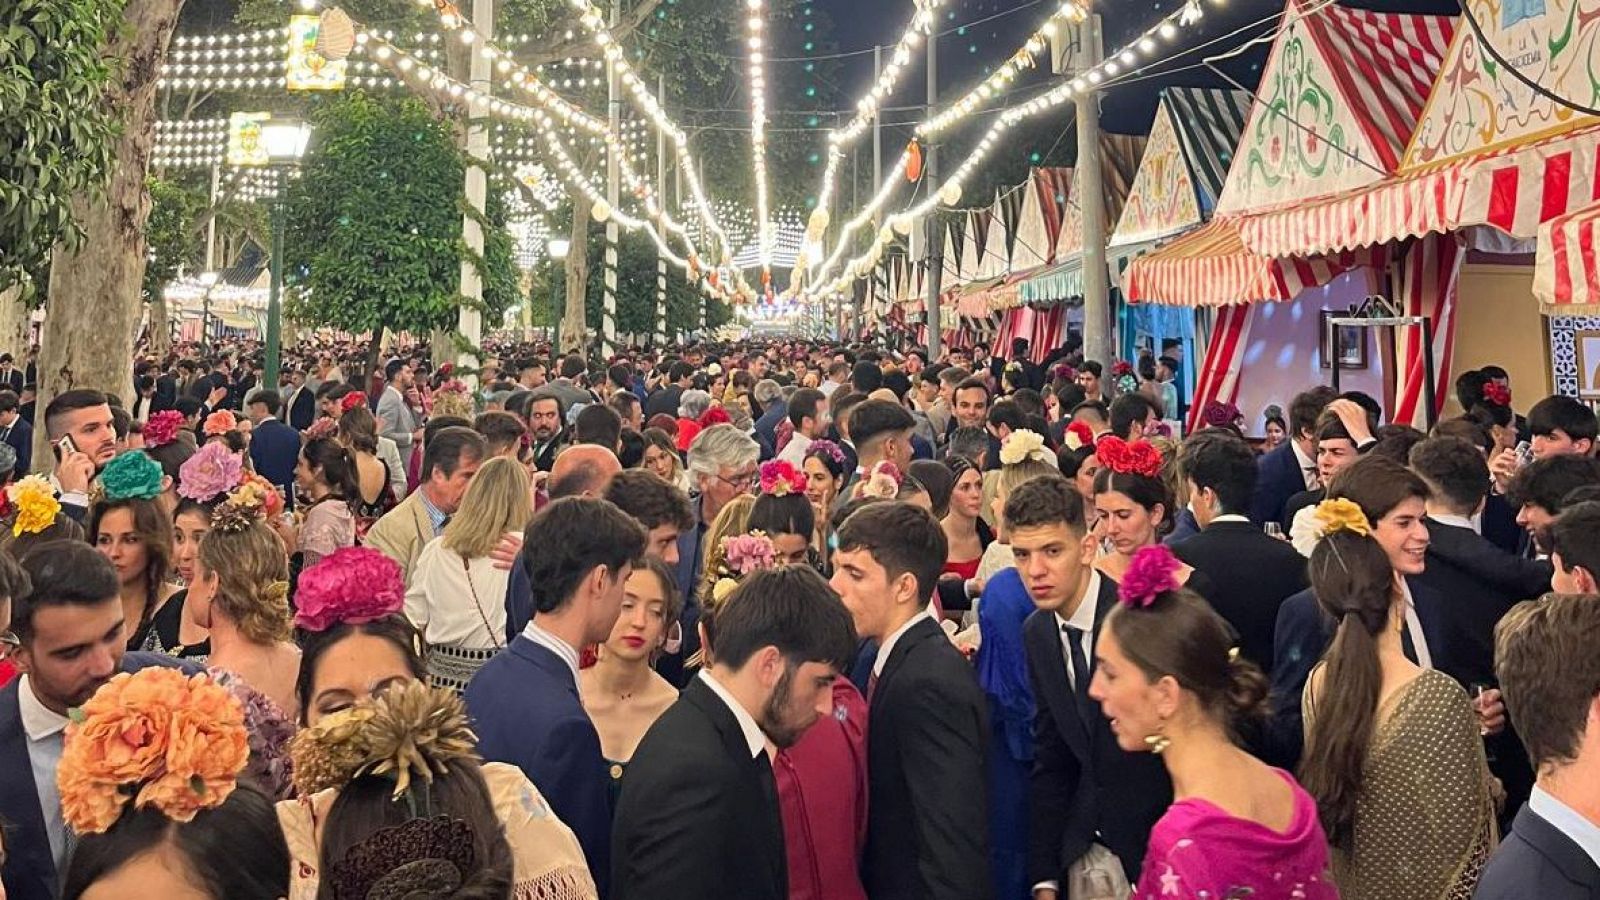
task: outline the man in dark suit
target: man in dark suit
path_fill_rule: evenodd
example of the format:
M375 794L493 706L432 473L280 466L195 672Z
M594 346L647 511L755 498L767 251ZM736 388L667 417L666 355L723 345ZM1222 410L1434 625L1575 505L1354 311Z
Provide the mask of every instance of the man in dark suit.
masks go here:
M1419 578L1426 569L1429 534L1425 519L1428 488L1421 478L1392 459L1371 455L1346 468L1330 485L1329 498L1346 498L1357 504L1364 511L1373 537L1385 551L1409 601L1401 638L1407 657L1424 668L1436 668L1456 678L1461 670L1458 642L1451 640L1452 599L1438 593ZM1273 713L1269 727L1269 762L1291 770L1297 767L1303 747L1302 693L1311 671L1321 658L1333 636L1332 624L1319 608L1314 593L1318 568L1311 566L1312 588L1287 599L1280 608L1276 624L1272 678Z
M0 441L12 447L15 452L17 461L13 470L19 478L30 473L33 438L32 424L21 416L19 399L18 395L7 389L0 391Z
M1317 486L1316 427L1323 410L1336 396L1331 388L1319 386L1296 396L1290 404L1290 437L1277 448L1261 457L1258 464L1258 478L1248 517L1258 525L1284 521L1284 505L1292 496Z
M1513 827L1487 865L1474 895L1477 900L1592 900L1600 895L1599 844L1594 810L1600 807L1600 659L1593 649L1600 632L1600 609L1593 597L1568 595L1518 605L1497 628L1496 669L1507 705L1539 778L1528 801L1517 814Z
M682 393L690 387L695 368L682 360L672 363L667 372L669 382L656 390L646 401L643 414L646 422L657 415L663 414L677 418Z
M283 491L286 499L292 498L293 492L294 474L301 448L300 434L277 419L281 404L279 393L271 390L260 390L250 396L247 405L247 412L254 426L249 449L251 460L256 472Z
M285 422L297 432L302 432L314 422L317 413L316 402L316 392L306 384L304 373L296 369L288 369L284 374L288 386L292 387L286 403Z
M606 641L619 613L632 563L643 555L647 541L644 529L609 501L573 496L553 502L534 517L526 530L520 560L532 586L537 616L505 649L483 666L469 684L464 697L479 738L479 750L486 760L516 764L545 795L555 813L575 834L604 897L610 868L611 815L608 774L596 731L578 696L579 649Z
M546 387L532 394L528 402L528 423L532 455L535 466L539 471L548 472L553 469L556 456L572 441L565 423L566 408L559 397Z
M988 854L986 751L989 739L985 700L970 666L926 610L948 549L943 531L930 514L910 504L896 501L867 505L852 515L839 531L832 583L850 612L858 636L874 640L879 647L868 680L868 827L861 871L868 896L876 900L988 900L995 895Z
M628 765L613 832L612 900L705 900L712 897L782 900L788 896L786 848L769 748L789 748L820 716L833 714L833 684L853 653L855 641L850 616L827 584L809 567L789 566L752 573L727 600L715 617L715 644L704 647L710 663L647 732Z
M1269 673L1273 667L1273 636L1279 608L1288 597L1306 589L1308 580L1305 558L1286 541L1270 538L1242 513L1253 494L1257 471L1255 456L1242 440L1225 430L1211 429L1196 433L1183 443L1179 467L1187 483L1200 532L1171 546L1181 560L1204 574L1217 587L1210 598L1211 605L1236 629L1242 654Z
M752 393L755 400L762 407L762 415L755 421L754 430L765 448L772 448L775 456L777 444L777 428L781 421L788 417L788 406L776 381L764 380L755 385ZM762 458L769 459L770 455Z
M193 667L159 654L124 653L126 639L117 576L109 561L87 544L77 541L57 541L38 546L18 565L7 560L0 565L0 611L9 603L15 607L11 627L21 642L13 658L20 675L0 691L0 797L0 819L6 823L4 865L0 872L5 894L13 900L55 900L72 842L63 818L55 777L70 710L83 704L114 675L154 665Z
M1041 479L1024 484L1008 496L1004 512L1018 571L1037 609L1024 623L1023 644L1036 707L1029 868L1034 897L1049 900L1068 896L1069 873L1094 845L1102 846L1118 859L1131 883L1138 879L1150 831L1172 800L1171 780L1155 754L1123 752L1101 709L1088 695L1094 672L1094 646L1106 617L1117 603L1116 584L1093 568L1097 542L1086 526L1083 498L1066 479Z
M14 367L13 356L9 353L0 353L0 388L8 389L19 394L24 383L24 373Z

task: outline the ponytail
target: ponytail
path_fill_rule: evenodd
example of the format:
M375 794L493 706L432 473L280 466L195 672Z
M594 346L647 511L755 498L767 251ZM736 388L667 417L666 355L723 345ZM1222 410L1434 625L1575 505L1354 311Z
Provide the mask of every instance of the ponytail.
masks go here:
M317 438L307 442L303 451L305 458L314 470L320 470L320 476L336 497L352 505L359 501L360 493L355 454L352 450L333 440L325 438Z

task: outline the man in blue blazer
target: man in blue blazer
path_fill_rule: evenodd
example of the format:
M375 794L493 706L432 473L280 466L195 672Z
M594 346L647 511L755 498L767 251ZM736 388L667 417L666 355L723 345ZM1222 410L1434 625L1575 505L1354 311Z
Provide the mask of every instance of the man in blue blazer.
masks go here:
M517 765L548 800L555 813L577 836L602 897L606 892L610 865L611 813L609 776L597 733L578 696L579 649L606 641L620 612L626 581L647 547L645 528L607 500L572 496L554 501L534 517L526 531L520 560L532 587L536 616L504 651L486 663L469 684L464 697L485 759Z
M16 460L13 470L18 480L31 472L33 433L32 424L20 415L20 406L17 394L9 390L0 390L0 441L12 447L15 452Z
M10 597L15 607L11 627L20 641L14 659L20 675L0 691L0 817L6 826L4 867L0 871L6 895L13 900L55 900L72 844L63 818L55 774L70 710L80 706L116 674L155 665L179 665L175 659L155 654L123 653L126 640L118 577L108 560L87 544L77 541L58 541L37 546L19 566L6 558L0 562L0 611Z
M286 501L292 502L294 474L301 448L300 434L278 419L281 407L281 399L277 390L263 389L252 393L247 404L247 411L254 425L249 451L255 471L283 491Z
M1600 606L1588 595L1563 595L1522 603L1505 616L1496 630L1496 671L1505 701L1538 776L1529 801L1521 808L1509 833L1487 865L1474 895L1477 900L1591 900L1600 895L1600 826L1594 812L1600 805L1600 657L1594 653L1594 641L1600 633Z
M1290 437L1278 447L1262 456L1258 463L1258 476L1249 514L1250 519L1258 525L1282 521L1285 503L1293 496L1314 487L1316 483L1316 427L1323 410L1336 396L1330 387L1319 386L1296 396L1290 404Z

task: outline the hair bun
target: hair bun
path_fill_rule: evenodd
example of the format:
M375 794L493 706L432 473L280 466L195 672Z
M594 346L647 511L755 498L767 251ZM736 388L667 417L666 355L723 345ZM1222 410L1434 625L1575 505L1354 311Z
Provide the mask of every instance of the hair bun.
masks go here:
M1230 649L1228 661L1228 686L1225 694L1230 720L1235 723L1264 720L1270 711L1268 701L1270 682L1257 664L1241 655L1237 647Z
M1282 408L1276 404L1270 404L1263 410L1263 419L1282 419L1284 416Z

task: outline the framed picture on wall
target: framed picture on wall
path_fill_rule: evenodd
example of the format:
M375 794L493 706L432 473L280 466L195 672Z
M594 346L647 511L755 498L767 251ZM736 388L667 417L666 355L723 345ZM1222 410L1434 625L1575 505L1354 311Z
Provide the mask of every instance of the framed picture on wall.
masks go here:
M1333 360L1337 359L1339 367L1344 370L1363 370L1368 367L1366 335L1361 327L1349 325L1339 326L1334 333L1335 348L1329 346L1328 320L1338 316L1345 316L1349 313L1323 309L1319 319L1319 340L1321 368L1331 368Z
M1576 329L1573 337L1576 354L1578 386L1577 394L1580 399L1589 400L1600 399L1600 329Z

